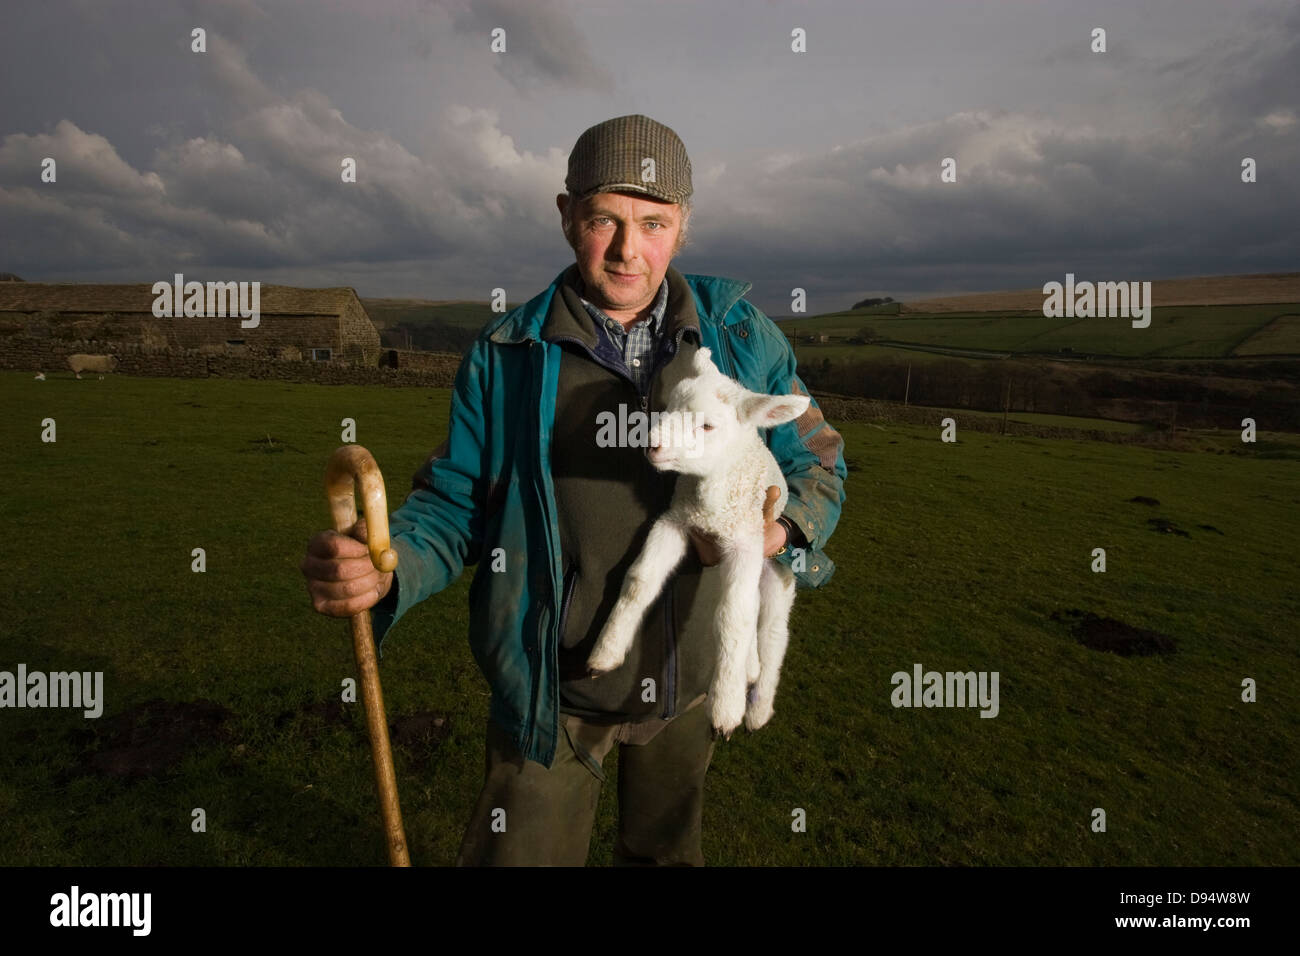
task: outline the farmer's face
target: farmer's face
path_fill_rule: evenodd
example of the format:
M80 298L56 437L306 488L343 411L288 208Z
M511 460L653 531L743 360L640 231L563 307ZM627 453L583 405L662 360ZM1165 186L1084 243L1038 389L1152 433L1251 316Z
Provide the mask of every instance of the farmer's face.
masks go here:
M627 322L653 303L672 257L677 251L682 222L679 206L632 194L603 192L574 203L568 236L574 248L579 269L586 285L587 298L613 318ZM557 204L563 216L570 202L567 194L559 194Z

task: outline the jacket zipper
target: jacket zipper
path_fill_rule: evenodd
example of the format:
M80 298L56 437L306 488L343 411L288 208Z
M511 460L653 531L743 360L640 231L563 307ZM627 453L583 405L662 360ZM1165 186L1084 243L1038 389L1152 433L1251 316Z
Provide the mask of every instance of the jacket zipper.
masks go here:
M586 344L580 340L569 336L562 336L548 341L554 342L571 342L581 347L592 360L603 368L616 374L635 387L635 383L628 375L625 369L617 367L603 360L588 348Z
M533 682L532 692L533 706L527 720L522 753L530 753L537 729L537 708L541 704L540 695L542 680L542 655L544 651L544 644L549 645L544 639L545 629L540 627L531 653ZM533 373L540 376L538 384L538 400L532 404L533 432L534 436L540 436L541 428L541 392L545 377L545 351L547 347L544 342L537 341L530 347L542 350L539 354L540 362L534 362ZM551 517L547 508L547 496L543 487L537 489L544 513L549 527Z
M674 716L675 706L677 668L676 653L677 637L675 627L673 594L675 583L671 578L666 586L665 596L662 603L665 615L665 704L663 714L665 720ZM556 337L552 342L567 341L579 345L596 364L620 376L636 390L642 412L647 412L649 387L643 394L624 369L603 361L580 340L572 337ZM570 594L565 594L560 615L561 640L563 636L562 630L566 619ZM681 343L678 333L677 344Z
M558 627L558 637L562 644L574 588L574 580L576 576L576 564L565 574L562 593L563 594Z

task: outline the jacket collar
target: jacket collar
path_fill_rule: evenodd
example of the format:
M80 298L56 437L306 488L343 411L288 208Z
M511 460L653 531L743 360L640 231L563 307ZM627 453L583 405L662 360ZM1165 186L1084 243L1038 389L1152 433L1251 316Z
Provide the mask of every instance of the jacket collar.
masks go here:
M589 317L578 296L580 273L575 262L561 272L546 290L487 327L485 331L492 342L503 344L518 344L523 342L549 340L559 336L576 338L595 347L595 332ZM726 278L684 274L669 266L665 274L669 284L669 302L661 334L671 334L683 328L699 329L702 322L720 326L737 301L751 288L753 284Z

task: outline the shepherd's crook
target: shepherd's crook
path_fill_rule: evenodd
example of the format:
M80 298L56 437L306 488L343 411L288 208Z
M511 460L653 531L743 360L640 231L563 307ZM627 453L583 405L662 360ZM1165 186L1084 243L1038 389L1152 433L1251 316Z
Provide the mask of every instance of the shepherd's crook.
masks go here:
M327 464L325 482L335 530L344 534L356 523L355 486L360 484L368 535L368 545L372 562L380 572L391 572L397 565L397 554L390 547L386 498L382 477L373 456L360 445L346 445L336 450ZM410 866L400 809L370 618L368 610L351 617L351 628L370 740L376 782L387 839L390 864L394 866Z

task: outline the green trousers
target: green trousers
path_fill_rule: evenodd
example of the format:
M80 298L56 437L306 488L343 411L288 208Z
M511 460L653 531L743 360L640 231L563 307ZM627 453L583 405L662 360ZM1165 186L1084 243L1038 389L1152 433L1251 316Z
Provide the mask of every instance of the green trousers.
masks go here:
M488 719L485 782L463 839L457 865L585 865L604 773L600 764L616 743L620 745L618 764L619 831L614 853L616 865L702 865L701 824L704 779L715 747L707 706L696 705L670 721L648 742L639 744L620 742L631 735L628 725L600 726L561 714L562 737L551 769L522 757L509 737Z

